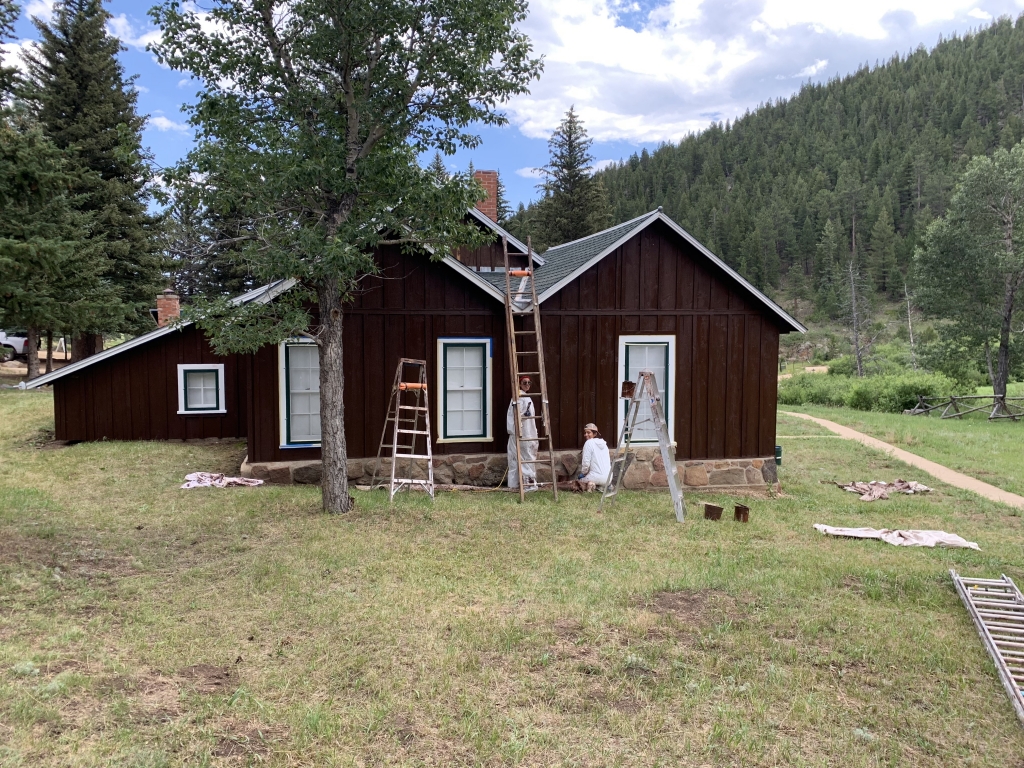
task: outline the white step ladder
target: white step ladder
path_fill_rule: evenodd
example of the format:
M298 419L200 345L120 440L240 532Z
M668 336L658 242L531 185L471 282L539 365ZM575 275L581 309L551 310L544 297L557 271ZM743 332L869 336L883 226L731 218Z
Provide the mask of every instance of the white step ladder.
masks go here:
M1019 720L1024 724L1024 634L1024 596L1011 579L1003 574L1000 579L978 579L960 576L951 568L950 573L958 593L975 624L977 630L995 665L1001 681L1010 698Z
M428 390L427 385L426 360L401 358L397 367L387 415L379 447L370 490L385 486L385 478L377 479L385 449L390 449L391 466L388 486L389 502L393 501L395 494L404 488L420 487L427 491L433 501L435 489L433 470ZM427 479L412 479L414 465L417 460L427 460ZM420 435L425 438L425 453L416 453ZM406 380L404 376L407 367L415 371L412 380ZM406 478L399 475L399 464L404 459ZM392 440L390 444L386 442L390 432Z
M622 399L628 399L625 417L620 433L615 454L611 463L610 478L603 491L599 508L602 512L606 500L612 499L617 495L631 460L631 443L636 430L650 424L656 432L677 521L683 523L685 515L685 504L679 481L677 468L668 433L664 409L654 373L649 371L640 371L637 382L623 382ZM640 407L643 402L649 402L651 416L638 422Z

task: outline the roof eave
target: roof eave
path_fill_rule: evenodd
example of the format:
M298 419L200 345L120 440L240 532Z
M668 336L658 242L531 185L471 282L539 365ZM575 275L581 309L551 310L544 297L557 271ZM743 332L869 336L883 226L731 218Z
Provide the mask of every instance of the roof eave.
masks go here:
M500 225L492 220L476 208L470 208L469 211L475 218L500 236L507 238L508 242L521 251L523 255L530 253L532 260L540 266L545 265L545 260L534 250L530 248Z

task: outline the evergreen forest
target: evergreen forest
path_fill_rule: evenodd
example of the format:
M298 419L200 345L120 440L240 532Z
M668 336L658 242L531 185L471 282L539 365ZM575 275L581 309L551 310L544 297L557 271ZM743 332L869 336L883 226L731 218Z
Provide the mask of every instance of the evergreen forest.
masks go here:
M607 191L616 223L659 207L760 288L770 291L785 285L791 295L812 301L818 319L837 318L842 312L840 278L851 257L875 292L901 298L913 255L931 221L945 213L955 183L971 158L1018 144L1024 136L1024 17L1014 22L1005 18L966 36L943 40L929 53L923 48L823 84L806 84L794 97L762 105L732 123L714 124L698 135L633 156L596 174Z

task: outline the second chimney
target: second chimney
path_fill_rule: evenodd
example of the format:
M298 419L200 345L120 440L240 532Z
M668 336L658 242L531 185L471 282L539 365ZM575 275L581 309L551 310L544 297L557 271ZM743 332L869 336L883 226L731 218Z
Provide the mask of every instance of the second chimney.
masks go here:
M474 172L475 179L480 183L485 192L485 197L476 203L476 208L482 213L496 223L498 219L497 206L498 176L497 171L485 170L478 170Z
M172 288L167 288L162 293L157 296L156 303L157 323L159 327L163 327L173 320L180 316L180 306L179 297Z

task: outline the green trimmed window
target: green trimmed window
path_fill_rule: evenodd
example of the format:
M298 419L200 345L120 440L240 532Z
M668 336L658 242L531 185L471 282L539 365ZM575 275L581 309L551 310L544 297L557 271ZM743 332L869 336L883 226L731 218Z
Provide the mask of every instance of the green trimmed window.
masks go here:
M321 440L319 358L318 349L315 344L285 344L285 374L286 442L290 444L319 444Z
M489 440L490 416L490 340L452 340L439 340L442 379L441 396L441 434L443 440Z
M178 415L197 415L226 412L225 397L224 364L178 364Z

